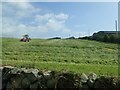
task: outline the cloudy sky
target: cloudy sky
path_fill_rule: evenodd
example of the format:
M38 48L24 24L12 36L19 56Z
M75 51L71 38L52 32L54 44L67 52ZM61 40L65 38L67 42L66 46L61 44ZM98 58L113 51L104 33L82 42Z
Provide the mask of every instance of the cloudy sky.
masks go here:
M118 9L117 2L92 2L2 2L2 36L5 37L16 37L18 38L25 34L29 34L31 38L46 38L59 36L64 38L65 37L73 36L77 37L81 36L92 35L94 32L106 30L108 31L113 30L115 30L115 20L117 20L118 16Z

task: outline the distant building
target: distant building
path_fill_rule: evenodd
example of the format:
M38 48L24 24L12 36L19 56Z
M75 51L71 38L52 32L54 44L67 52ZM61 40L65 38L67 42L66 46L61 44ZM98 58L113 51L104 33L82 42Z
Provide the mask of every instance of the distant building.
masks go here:
M120 34L120 31L100 31L98 32L93 34L93 36L99 35L103 35L101 36L106 35L115 35Z
M98 32L93 34L91 37L92 40L102 41L105 42L118 43L120 42L120 31L100 31Z
M98 34L101 34L99 33L104 34L115 34L120 33L120 31L99 31Z

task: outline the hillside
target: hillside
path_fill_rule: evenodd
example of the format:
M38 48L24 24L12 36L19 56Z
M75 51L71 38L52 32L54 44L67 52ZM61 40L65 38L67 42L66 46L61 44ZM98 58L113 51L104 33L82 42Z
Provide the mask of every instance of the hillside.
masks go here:
M90 72L95 72L99 74L113 75L117 75L117 55L118 51L117 50L118 48L117 44L111 44L93 41L83 40L62 39L53 39L49 40L45 39L33 39L29 42L20 42L19 39L5 38L3 38L2 45L2 52L3 64L10 64L18 66L30 66L30 65L41 69L45 69L60 70L64 69L65 70L76 72L83 72L83 71L87 73Z

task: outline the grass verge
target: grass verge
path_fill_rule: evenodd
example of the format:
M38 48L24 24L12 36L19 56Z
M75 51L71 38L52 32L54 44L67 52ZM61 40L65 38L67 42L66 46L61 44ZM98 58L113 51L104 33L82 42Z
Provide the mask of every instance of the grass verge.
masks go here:
M37 68L41 70L49 70L62 71L60 70L65 71L70 71L76 73L84 73L89 74L91 72L97 73L95 74L102 76L100 75L113 76L117 76L118 74L118 66L116 65L103 65L99 64L101 65L95 64L82 64L66 63L50 62L42 62L34 61L36 62L26 61L20 61L6 60L4 61L3 59L3 65L12 65L18 67L30 67Z

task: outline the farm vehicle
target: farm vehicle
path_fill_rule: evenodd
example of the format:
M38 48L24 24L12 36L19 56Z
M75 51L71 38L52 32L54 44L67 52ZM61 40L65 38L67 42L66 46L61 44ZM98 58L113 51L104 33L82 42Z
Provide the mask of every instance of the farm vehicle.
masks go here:
M28 42L32 39L28 37L30 36L29 35L23 35L23 38L19 40L22 42Z

